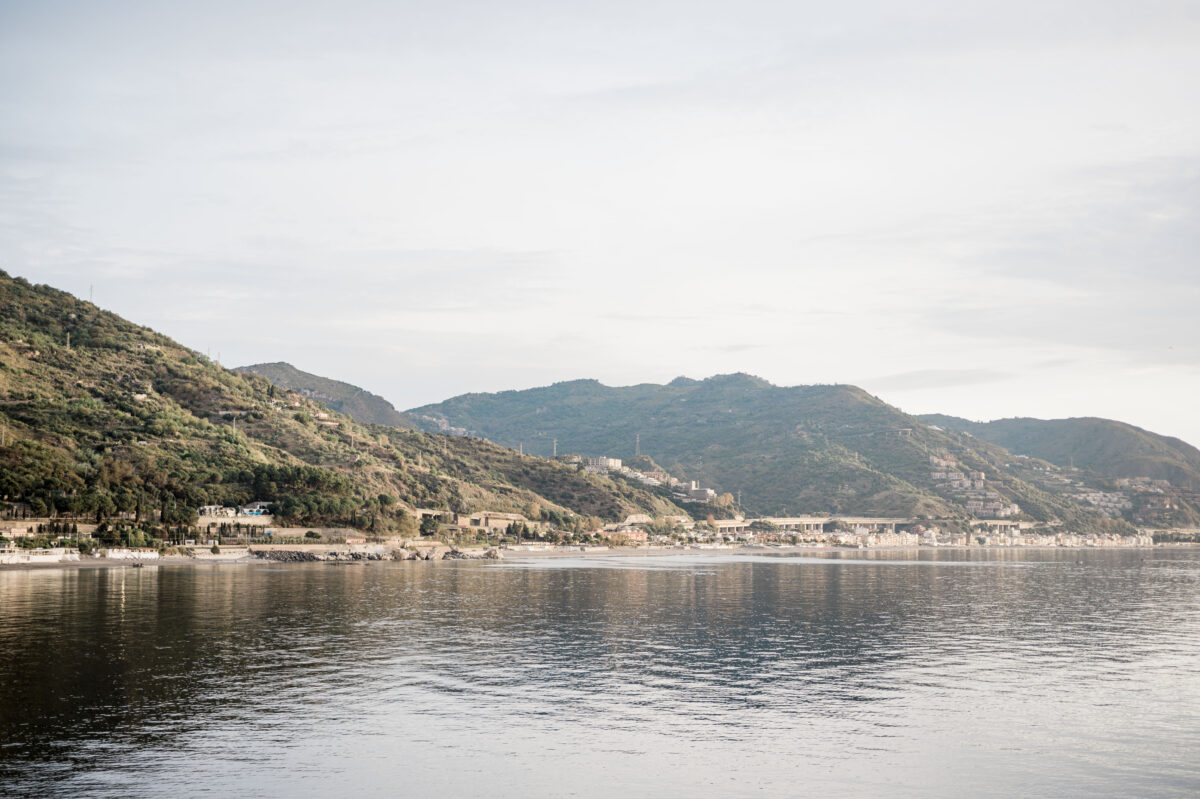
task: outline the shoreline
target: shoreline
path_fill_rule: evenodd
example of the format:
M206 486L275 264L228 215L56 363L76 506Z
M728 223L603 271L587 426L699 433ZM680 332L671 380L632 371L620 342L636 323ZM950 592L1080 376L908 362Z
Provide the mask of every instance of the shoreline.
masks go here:
M825 556L834 553L855 554L874 553L911 553L944 551L965 552L999 552L1044 551L1080 552L1149 551L1163 549L1200 548L1200 544L1175 544L1121 547L1011 546L968 546L964 545L926 546L881 546L861 548L834 546L816 546L785 548L745 545L726 548L629 548L581 550L503 550L505 560L522 560L528 558L581 557L645 557L691 555L758 555L777 558L802 557L809 554Z
M858 556L867 553L912 553L946 551L961 552L1033 552L1058 551L1074 553L1085 552L1150 551L1200 548L1200 544L1180 543L1124 547L998 546L886 546L863 548L824 546L786 548L741 545L724 548L656 547L622 548L500 550L503 558L495 562L572 558L638 558L695 556L754 555L784 559L811 556L826 557L835 553ZM294 561L258 557L252 554L238 557L193 557L173 555L144 559L120 558L82 558L78 560L16 563L0 563L0 572L29 570L143 568L147 566L198 566L297 565ZM425 563L437 562L443 559L395 559L384 557L376 559L339 559L302 561L298 565L318 563L344 565L349 564L418 562ZM471 554L467 557L445 558L452 562L469 561L490 562L478 554L485 548L465 548L457 551Z

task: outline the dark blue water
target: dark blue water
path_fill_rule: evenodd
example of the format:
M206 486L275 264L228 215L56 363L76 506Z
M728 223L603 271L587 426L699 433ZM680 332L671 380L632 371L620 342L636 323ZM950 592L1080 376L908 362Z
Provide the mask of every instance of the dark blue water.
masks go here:
M905 796L1196 796L1200 789L1200 554L1193 549L1111 552L870 553L825 560L732 556L284 566L176 566L0 572L0 793L16 796Z

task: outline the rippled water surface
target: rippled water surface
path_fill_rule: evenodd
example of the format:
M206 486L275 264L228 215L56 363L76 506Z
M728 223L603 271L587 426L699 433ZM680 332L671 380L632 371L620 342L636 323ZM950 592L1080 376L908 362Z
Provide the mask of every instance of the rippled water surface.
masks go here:
M865 553L825 559L713 556L473 562L210 566L0 571L0 794L94 796L644 796L1196 796L1200 790L1200 558L1195 550L1109 551Z

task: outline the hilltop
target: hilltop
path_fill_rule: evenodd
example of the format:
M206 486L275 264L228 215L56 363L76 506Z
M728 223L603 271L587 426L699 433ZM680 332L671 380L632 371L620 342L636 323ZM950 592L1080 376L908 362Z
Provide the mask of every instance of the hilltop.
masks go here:
M740 496L743 509L768 515L824 512L950 518L1004 515L1041 521L1060 520L1079 527L1106 527L1100 515L1071 498L1052 463L1015 458L1003 447L950 430L941 430L851 385L777 386L749 374L729 374L698 380L679 378L665 385L605 386L593 380L570 381L524 391L464 395L408 411L409 417L428 427L457 426L507 446L523 446L526 452L548 455L556 439L558 451L629 459L637 449L673 473Z
M266 378L280 388L293 390L361 423L385 425L410 430L416 426L386 399L352 384L319 376L299 369L285 362L276 362L237 367L233 371L255 374Z
M51 287L34 285L0 271L0 508L13 512L88 514L102 520L120 516L142 523L187 524L201 505L239 505L255 500L273 502L282 521L299 524L331 523L411 531L411 510L427 507L465 513L482 510L519 512L570 524L592 516L613 522L633 513L677 514L681 511L668 501L631 486L474 439L448 437L357 422L308 396L278 387L264 377L227 370L173 340Z

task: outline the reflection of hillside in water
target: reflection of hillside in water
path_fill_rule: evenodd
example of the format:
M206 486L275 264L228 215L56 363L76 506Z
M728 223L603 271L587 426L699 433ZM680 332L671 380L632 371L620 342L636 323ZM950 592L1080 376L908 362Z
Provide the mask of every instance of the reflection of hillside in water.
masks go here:
M736 747L781 746L778 734L816 735L843 752L869 752L883 740L974 703L1000 710L1032 693L1053 696L1074 685L1140 678L1148 661L1187 672L1186 658L1161 660L1197 629L1196 561L1172 559L1171 552L841 552L829 558L716 557L473 563L86 569L0 572L0 738L5 744L5 776L20 780L71 776L88 789L92 773L157 758L156 775L176 756L217 761L240 752L269 760L284 750L373 735L439 750L448 736L484 749L518 730L528 745L549 746L583 736L603 750L631 734L641 740L723 740Z

